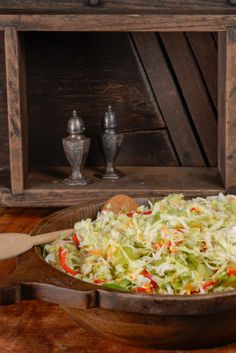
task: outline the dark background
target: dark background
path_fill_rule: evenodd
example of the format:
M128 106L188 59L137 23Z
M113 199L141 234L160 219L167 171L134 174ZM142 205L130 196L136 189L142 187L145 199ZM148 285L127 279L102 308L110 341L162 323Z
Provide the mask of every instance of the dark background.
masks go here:
M120 132L124 132L124 143L117 161L118 165L203 166L216 166L217 162L217 37L215 33L175 33L155 34L155 41L148 33L145 36L125 33L25 33L26 63L28 94L29 146L29 166L59 166L67 164L62 147L61 139L67 135L66 124L74 108L84 120L87 130L87 135L92 137L92 144L88 160L88 165L101 165L103 161L97 143L96 136L101 129L101 120L108 104L112 105L117 114ZM7 133L4 50L3 33L0 33L0 167L7 167L9 163ZM181 140L185 147L181 148ZM188 131L184 128L188 125Z

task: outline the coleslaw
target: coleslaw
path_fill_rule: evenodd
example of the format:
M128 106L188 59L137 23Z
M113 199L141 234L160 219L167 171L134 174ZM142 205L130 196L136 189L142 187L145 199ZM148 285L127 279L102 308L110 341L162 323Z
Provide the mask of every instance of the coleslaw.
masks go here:
M75 223L73 236L63 239L63 235L54 242L43 246L42 254L46 262L58 269L78 279L113 289L152 294L165 294L182 295L201 294L236 289L236 196L219 194L220 195L203 198L199 197L186 200L182 194L171 194L161 200L140 206L136 212L127 212L123 209L119 216L108 210L99 212L95 220L88 219Z

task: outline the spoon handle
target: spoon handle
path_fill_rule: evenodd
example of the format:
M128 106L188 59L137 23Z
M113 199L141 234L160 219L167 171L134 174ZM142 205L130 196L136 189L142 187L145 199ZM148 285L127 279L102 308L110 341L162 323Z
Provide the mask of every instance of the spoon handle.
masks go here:
M41 245L41 244L48 243L54 241L59 237L61 236L64 238L66 238L70 236L75 231L72 229L66 229L64 230L56 231L39 235L38 235L31 237L32 241L32 246Z

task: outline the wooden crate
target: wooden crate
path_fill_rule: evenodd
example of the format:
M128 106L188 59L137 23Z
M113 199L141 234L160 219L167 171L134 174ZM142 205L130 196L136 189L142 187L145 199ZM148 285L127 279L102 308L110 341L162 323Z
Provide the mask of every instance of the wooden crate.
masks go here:
M236 53L236 8L223 1L184 1L181 6L181 1L128 1L103 1L100 8L91 8L82 1L44 1L36 0L30 2L14 1L14 9L7 0L0 3L0 30L4 32L8 126L9 134L10 170L2 170L0 180L0 204L7 206L63 206L77 204L88 200L106 198L116 193L125 193L131 195L153 197L164 195L170 192L182 192L188 195L206 195L215 194L221 191L236 193L236 146L234 140L236 129L235 82L234 73L236 69L235 57ZM84 187L70 187L61 183L60 179L69 173L69 168L52 165L31 165L29 133L32 116L28 101L34 101L27 88L29 54L27 50L27 38L35 33L49 36L56 32L69 34L88 32L126 32L144 83L150 100L154 102L156 118L150 119L150 131L154 127L158 130L155 135L158 147L156 153L162 153L163 166L149 153L145 161L145 151L139 152L144 165L137 166L138 153L134 162L129 165L127 158L123 158L127 165L123 169L127 176L115 182L94 179L94 183ZM213 57L217 47L218 53L218 99L216 95L216 82L212 78L216 69L216 62L206 64L201 58L206 48ZM160 150L164 145L169 146L168 159ZM179 59L184 53L186 57L187 67ZM92 176L95 166L91 165L87 172ZM147 108L146 115L148 120L153 113ZM137 121L131 113L130 123ZM207 47L203 44L208 37ZM134 144L138 144L137 139L133 138ZM216 120L216 110L218 110L218 120ZM193 89L189 89L189 81ZM131 142L128 149L132 149Z

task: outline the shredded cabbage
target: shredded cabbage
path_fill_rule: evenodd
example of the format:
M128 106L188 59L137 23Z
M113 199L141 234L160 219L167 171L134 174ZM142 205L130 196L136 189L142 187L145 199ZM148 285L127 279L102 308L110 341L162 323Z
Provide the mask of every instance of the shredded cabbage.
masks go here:
M149 202L148 206L141 205L135 213L128 213L124 210L118 216L109 210L100 212L95 220L87 219L76 223L74 227L75 235L63 240L63 235L57 241L43 246L43 256L48 263L60 270L81 280L114 289L150 293L184 295L209 293L228 290L236 288L236 196L219 194L220 195L204 198L196 198L185 200L183 194L171 194L161 200L154 203Z

